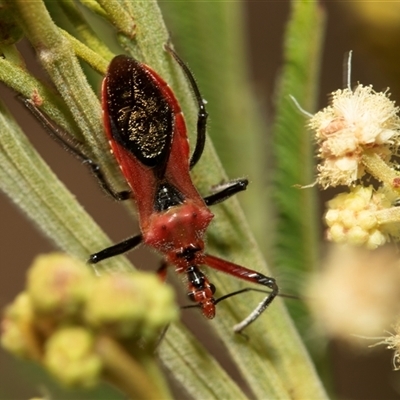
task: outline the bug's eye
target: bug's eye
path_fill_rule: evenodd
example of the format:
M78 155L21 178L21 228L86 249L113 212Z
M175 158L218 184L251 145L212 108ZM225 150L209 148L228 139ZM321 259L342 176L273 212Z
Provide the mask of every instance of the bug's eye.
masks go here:
M195 302L195 294L192 292L188 292L187 295L190 301Z

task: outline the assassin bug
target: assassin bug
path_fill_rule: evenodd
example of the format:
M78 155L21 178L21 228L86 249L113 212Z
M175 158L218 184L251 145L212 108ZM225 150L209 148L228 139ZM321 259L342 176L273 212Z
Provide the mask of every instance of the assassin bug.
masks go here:
M164 280L168 265L174 265L177 273L185 274L187 278L188 297L200 307L205 318L214 318L216 304L226 298L248 290L263 291L256 289L245 289L214 299L215 288L199 267L204 265L226 273L243 280L265 286L271 290L268 295L246 319L234 327L235 332L240 332L260 315L278 294L278 287L274 279L236 264L205 253L204 234L213 217L209 207L223 201L246 188L248 183L246 179L233 180L219 186L217 192L202 198L191 180L190 171L200 159L205 145L207 113L199 89L191 72L170 46L166 45L166 49L181 67L191 85L198 105L197 138L193 154L189 158L189 146L184 118L179 105L172 91L165 81L147 65L125 55L116 56L110 64L102 85L102 101L104 125L112 152L119 165L131 191L115 192L109 185L96 163L64 139L63 135L30 101L24 101L32 112L49 128L59 141L90 167L104 189L116 200L134 199L137 207L141 233L90 256L89 263L93 264L128 251L143 243L156 249L164 256L164 261L158 272Z

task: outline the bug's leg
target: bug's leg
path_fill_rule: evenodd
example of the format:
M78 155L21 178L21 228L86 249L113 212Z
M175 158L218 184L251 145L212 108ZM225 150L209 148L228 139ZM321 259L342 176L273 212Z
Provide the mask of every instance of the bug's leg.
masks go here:
M69 152L79 159L81 163L86 165L98 181L100 186L105 192L116 200L119 201L125 200L130 198L132 194L128 190L119 192L115 191L107 180L103 172L98 164L90 158L90 156L84 151L84 144L80 142L60 127L55 124L52 120L37 107L33 103L31 100L19 96L19 98L29 110L38 120L44 127L51 137Z
M116 201L123 201L131 198L132 193L128 190L120 191L115 191L107 180L100 166L91 159L89 157L81 162L86 165L87 165L90 170L96 178L101 188Z
M207 122L208 114L205 107L204 101L201 94L195 79L193 75L188 67L182 60L174 50L170 46L168 42L165 46L165 49L171 54L182 69L191 86L196 100L198 105L197 133L196 145L190 160L190 170L194 167L200 159L203 152L206 138L206 126Z
M219 203L224 201L239 192L246 190L248 183L248 179L236 179L223 184L219 185L215 188L216 192L203 198L207 206L211 206Z
M262 293L271 293L270 289L269 291L263 289L253 288L247 287L249 288L244 288L227 294L222 296L215 300L215 304L217 304L226 299L237 295L240 294L251 291ZM301 296L282 293L278 293L278 296L281 297L285 298L298 300L302 300ZM189 306L185 306L184 308L189 308Z
M120 255L131 250L136 247L141 243L143 238L141 234L134 236L129 238L121 242L109 247L91 255L88 261L89 264L95 264L108 258L118 255Z
M279 289L274 278L268 277L262 274L244 267L208 254L205 255L204 264L219 271L224 272L230 275L243 280L268 287L271 291L258 305L250 315L233 328L235 333L239 333L258 318L265 310L279 293Z
M268 294L272 292L270 290L266 290L254 288L247 287L227 294L220 297L215 300L214 304L216 305L222 301L223 301L231 297L251 291L261 293L266 293ZM283 293L279 293L278 296L290 299L299 300L301 300L304 299L297 295L292 295ZM181 309L198 308L199 308L199 304L187 304L189 305L182 306Z

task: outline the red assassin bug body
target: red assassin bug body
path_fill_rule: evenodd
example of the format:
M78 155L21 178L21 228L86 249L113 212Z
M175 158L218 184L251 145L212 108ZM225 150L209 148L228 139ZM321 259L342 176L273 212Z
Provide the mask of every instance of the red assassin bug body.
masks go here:
M141 234L134 236L90 256L89 263L93 264L128 251L144 242L164 255L164 262L158 272L164 279L167 265L174 265L177 273L186 274L189 298L201 308L204 316L212 319L215 315L215 307L218 302L234 295L250 290L265 292L259 289L246 288L223 296L218 299L214 299L215 287L198 267L204 265L249 282L265 286L271 290L250 315L234 327L235 332L240 332L261 314L278 294L278 287L274 279L228 261L204 253L204 235L213 217L208 207L219 203L246 188L248 183L246 179L233 180L219 186L213 194L202 198L191 181L190 170L199 160L204 149L207 114L198 87L189 69L170 47L165 47L181 67L192 87L199 109L197 125L197 139L194 151L190 157L186 127L181 109L173 93L165 81L146 65L124 55L117 56L111 62L102 85L102 100L104 124L111 148L131 191L116 192L111 188L99 166L82 151L82 146L70 138L66 140L67 134L57 127L30 100L25 100L25 104L59 142L90 168L104 190L117 200L134 199L138 211Z
M104 114L104 123L113 153L118 162L136 201L143 242L164 254L168 263L175 265L177 273L185 273L189 267L204 264L204 245L203 236L213 216L193 184L189 174L189 147L183 115L175 97L168 85L153 71L147 66L127 56L117 56L113 60L103 81L102 98ZM199 291L189 288L198 303L202 303L202 308L207 318L214 318L215 312L212 297L214 291L204 276L204 287Z

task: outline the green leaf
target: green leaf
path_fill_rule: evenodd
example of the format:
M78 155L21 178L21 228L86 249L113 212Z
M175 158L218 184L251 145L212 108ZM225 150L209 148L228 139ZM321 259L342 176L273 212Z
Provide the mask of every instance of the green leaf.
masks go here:
M299 271L313 271L316 266L319 242L317 193L315 187L300 189L297 185L311 185L314 181L314 162L312 139L306 127L307 119L296 106L290 96L293 96L302 107L310 112L314 109L316 100L316 91L321 54L321 45L324 29L324 13L318 2L304 1L292 1L292 10L285 37L284 50L284 66L280 81L277 102L277 113L273 131L273 146L276 162L272 192L278 216L275 243L275 260L276 266L294 276L298 287Z

